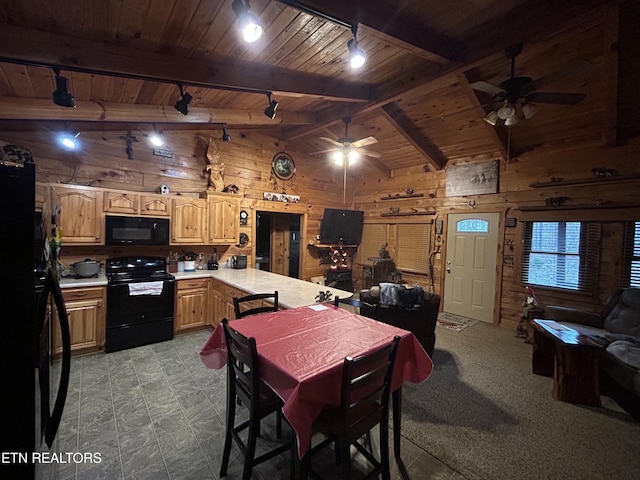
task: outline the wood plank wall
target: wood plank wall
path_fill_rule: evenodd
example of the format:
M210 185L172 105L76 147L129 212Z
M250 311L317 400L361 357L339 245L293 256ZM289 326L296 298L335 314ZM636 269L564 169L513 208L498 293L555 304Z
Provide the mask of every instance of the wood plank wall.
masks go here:
M436 212L435 218L444 220L445 232L440 238L433 234L431 245L442 254L434 263L433 290L440 294L444 289L443 266L445 259L447 215L451 213L484 212L500 212L502 221L507 217L517 218L517 228L503 228L504 236L499 240L496 286L499 300L494 323L515 329L522 310L521 304L525 297L524 285L519 280L523 220L601 220L606 222L603 232L598 298L589 298L537 288L536 292L540 305L562 304L596 311L616 287L621 271L621 249L624 220L640 220L640 208L631 208L639 204L640 179L622 183L604 182L595 184L564 186L559 181L557 186L542 188L531 188L532 183L548 181L553 177L566 180L595 178L591 168L612 168L617 176L640 176L640 141L636 139L631 143L622 147L606 148L595 143L579 146L549 147L526 153L509 163L503 162L499 165L498 193L493 194L446 197L446 171L426 172L419 168L408 168L394 171L392 178L381 178L375 174L359 178L355 184L355 208L365 210L365 219L378 217L391 208L399 208L401 212L432 209ZM566 205L583 206L575 210L546 209L544 200L550 197L567 197ZM409 188L424 196L409 199L380 201L382 196L403 194ZM402 276L406 282L419 284L430 290L431 279L424 275ZM602 208L608 204L628 204L629 208ZM519 211L524 207L541 207L538 211Z
M341 208L343 195L341 169L319 168L318 160L290 150L281 142L250 131L230 130L232 142L221 142L219 129L191 131L165 131L166 149L172 150L173 158L154 156L147 137L154 129L141 127L130 132L138 141L133 143L133 159L127 159L125 142L121 138L127 131L84 131L79 138L82 146L78 152L70 153L60 148L55 141L55 132L43 126L40 131L0 131L0 140L30 147L37 167L38 182L65 183L146 192L158 192L163 183L168 184L173 194L196 196L207 188L207 178L204 173L206 148L209 137L213 137L220 149L219 162L225 164L224 183L238 186L241 198L240 207L250 212L250 223L240 229L251 237L249 244L243 248L235 245L217 247L222 262L231 255L242 254L250 255L254 252L255 210L307 214L306 230L301 232L303 245L301 278L308 279L322 274L327 267L321 265L316 249L306 247L317 235L324 207ZM122 248L63 246L61 253L63 261L67 264L89 257L104 261L108 256L124 255ZM271 162L274 154L286 150L296 161L297 173L293 181L284 182L271 178ZM263 192L282 193L283 189L290 194L300 196L300 204L263 201ZM207 259L213 251L214 246L194 246L183 249L205 253ZM143 250L138 253L165 255L176 248ZM352 198L350 183L348 199Z

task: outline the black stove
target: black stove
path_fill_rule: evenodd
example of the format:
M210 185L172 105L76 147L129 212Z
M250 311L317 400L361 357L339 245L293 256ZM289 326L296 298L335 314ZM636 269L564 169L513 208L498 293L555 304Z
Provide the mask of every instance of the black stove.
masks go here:
M107 258L105 272L109 284L115 284L136 282L157 281L161 281L174 279L175 277L166 271L167 266L165 257L129 257Z
M120 257L107 259L105 272L108 280L107 289L107 323L105 345L105 353L172 339L173 335L175 277L166 272L166 259L162 257L146 257Z

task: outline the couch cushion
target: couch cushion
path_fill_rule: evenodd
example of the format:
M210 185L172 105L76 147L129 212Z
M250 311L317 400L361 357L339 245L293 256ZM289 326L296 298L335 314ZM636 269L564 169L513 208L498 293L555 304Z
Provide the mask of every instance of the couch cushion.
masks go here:
M607 316L604 321L604 329L610 332L630 335L640 337L640 289L636 288L628 288L623 291L619 301Z
M607 352L614 356L618 360L640 371L640 338L637 343L635 342L620 340L612 342L607 348Z
M380 283L380 296L379 300L380 304L405 308L421 308L424 304L424 291L421 286L417 285L412 286L403 284L387 283Z

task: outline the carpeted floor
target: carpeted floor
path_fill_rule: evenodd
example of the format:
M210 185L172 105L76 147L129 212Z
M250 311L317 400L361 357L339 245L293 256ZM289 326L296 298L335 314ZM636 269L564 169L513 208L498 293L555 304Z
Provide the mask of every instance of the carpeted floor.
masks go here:
M608 398L603 396L603 408L584 407L553 400L551 396L552 379L531 374L531 346L514 336L513 332L481 322L459 332L441 328L437 330L436 348L433 357L435 367L430 379L418 385L408 384L403 387L403 435L469 479L606 479L640 479L640 425Z

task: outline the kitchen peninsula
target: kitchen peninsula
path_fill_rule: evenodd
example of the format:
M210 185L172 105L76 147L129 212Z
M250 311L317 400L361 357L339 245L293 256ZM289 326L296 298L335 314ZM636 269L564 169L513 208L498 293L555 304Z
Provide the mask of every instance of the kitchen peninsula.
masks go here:
M223 317L235 319L232 298L257 293L279 291L279 307L287 309L312 304L316 301L316 297L320 291L328 291L335 297L351 297L353 293L253 268L241 269L222 267L217 270L197 270L193 272L179 272L174 274L176 281L176 290L174 328L175 333L195 330L217 325ZM75 354L86 353L103 349L104 343L106 316L105 292L108 280L102 271L97 278L62 278L60 282L67 306L71 332L72 350ZM54 332L54 350L59 354L59 333Z

